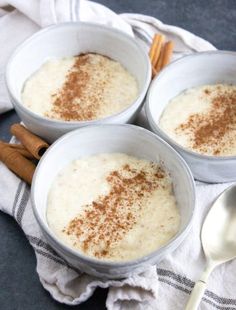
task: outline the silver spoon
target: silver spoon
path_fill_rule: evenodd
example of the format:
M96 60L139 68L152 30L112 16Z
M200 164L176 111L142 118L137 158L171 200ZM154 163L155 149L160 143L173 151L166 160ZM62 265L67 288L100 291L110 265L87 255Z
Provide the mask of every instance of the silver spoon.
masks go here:
M206 287L206 283L209 276L212 271L216 266L231 260L236 257L236 184L227 189L218 197L207 215L202 227L201 236L202 243L206 258L206 267L200 278L196 283L193 289L186 307L185 310L197 310L200 303Z

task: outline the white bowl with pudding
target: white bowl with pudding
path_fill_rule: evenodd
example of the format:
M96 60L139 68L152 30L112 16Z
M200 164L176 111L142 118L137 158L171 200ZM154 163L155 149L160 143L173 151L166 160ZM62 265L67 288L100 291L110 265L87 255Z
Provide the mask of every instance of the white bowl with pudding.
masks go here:
M205 182L216 183L227 182L236 180L236 173L234 168L236 161L236 76L234 70L236 63L236 52L213 51L198 53L184 57L167 66L152 83L148 93L145 107L149 124L152 130L173 146L184 158L189 165L196 179Z
M111 278L120 278L139 273L156 264L168 254L178 247L187 236L191 227L195 206L195 192L193 179L190 170L184 161L172 147L152 133L142 128L130 125L108 125L87 126L71 132L58 139L49 149L42 158L37 168L33 179L31 195L34 213L40 227L48 242L55 250L61 256L71 265L89 274L100 277Z
M29 38L16 49L8 62L6 70L6 83L11 101L21 119L29 130L48 141L52 142L65 133L80 127L93 124L110 123L127 123L132 122L141 108L151 77L151 70L148 55L131 36L110 27L89 23L65 23L48 27L38 32Z

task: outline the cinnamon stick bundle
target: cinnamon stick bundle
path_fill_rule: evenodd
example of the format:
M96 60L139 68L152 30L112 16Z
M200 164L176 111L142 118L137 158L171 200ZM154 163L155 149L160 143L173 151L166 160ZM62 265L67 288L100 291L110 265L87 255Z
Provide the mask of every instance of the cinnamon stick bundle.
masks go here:
M27 159L19 153L16 149L9 146L2 142L0 142L0 160L12 171L29 184L31 184L33 176L36 166L31 161Z
M19 124L12 125L10 130L12 134L16 136L17 139L21 141L22 144L12 144L0 141L0 159L8 168L25 181L29 184L31 184L33 176L36 166L31 160L36 159L40 159L43 154L49 146L48 144L39 137L33 134L23 126Z
M36 159L40 159L41 157L49 146L48 144L39 137L31 133L30 131L20 124L13 124L10 129L11 132L22 144Z
M156 73L156 68L158 61L159 58L161 53L163 43L165 38L164 36L159 34L155 34L153 40L149 53L150 61L151 59L152 69L152 76L155 76L157 72Z
M171 41L164 43L165 38L164 35L159 34L155 34L150 48L149 55L152 66L152 77L155 77L170 61L173 51L173 42Z

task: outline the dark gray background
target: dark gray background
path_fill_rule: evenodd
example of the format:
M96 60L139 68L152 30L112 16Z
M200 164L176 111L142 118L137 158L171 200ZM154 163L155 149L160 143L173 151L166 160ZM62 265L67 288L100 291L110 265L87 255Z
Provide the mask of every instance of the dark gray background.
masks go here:
M118 13L125 12L140 13L154 16L164 22L185 28L210 41L219 49L230 50L236 50L236 0L168 0L164 1L152 0L147 1L141 0L99 0L99 2L107 6ZM72 308L55 302L42 287L35 270L35 258L34 253L21 230L12 218L2 213L0 213L0 301L0 310L26 310L49 309L70 309ZM90 300L78 306L73 309L105 309L106 290L98 289ZM19 120L15 113L11 111L0 116L0 139L9 140L9 128L11 124Z

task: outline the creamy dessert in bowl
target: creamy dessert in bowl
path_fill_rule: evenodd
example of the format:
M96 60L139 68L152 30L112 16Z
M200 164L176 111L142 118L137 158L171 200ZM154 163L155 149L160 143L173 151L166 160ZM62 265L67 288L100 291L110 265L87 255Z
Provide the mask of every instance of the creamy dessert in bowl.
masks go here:
M27 79L22 90L22 103L33 112L44 117L65 121L85 121L101 119L120 112L130 106L135 100L138 94L138 85L136 79L120 63L100 54L91 53L87 53L76 56L49 60L40 67L32 76Z
M236 156L236 85L216 84L214 85L206 85L200 86L186 90L171 100L164 110L159 120L159 125L162 130L177 143L183 147L195 152L205 155L224 156Z
M64 135L51 146L40 161L33 178L31 195L34 214L39 225L47 241L60 256L72 266L92 275L105 278L120 278L141 272L154 265L179 246L190 230L195 206L195 192L193 179L190 171L182 158L169 145L149 131L136 126L126 125L98 125L85 127Z
M177 60L166 67L152 83L147 96L146 107L146 113L150 127L156 133L169 143L182 155L189 165L196 179L204 182L217 183L235 181L236 179L235 167L236 161L236 145L235 141L236 117L236 76L234 70L236 63L236 53L223 51L213 51L197 53L183 57Z
M127 261L139 258L156 250L167 243L178 232L180 224L180 216L173 191L171 178L165 169L156 163L141 159L122 153L103 153L75 160L70 163L61 171L55 179L49 193L47 211L47 219L50 227L61 241L83 254L102 260L117 261Z
M134 120L141 108L151 79L151 67L148 55L133 37L111 27L92 23L74 22L72 23L60 23L40 30L16 48L9 60L6 69L6 83L11 101L17 113L28 129L49 142L53 142L62 135L74 129L93 124L120 124L129 123Z

